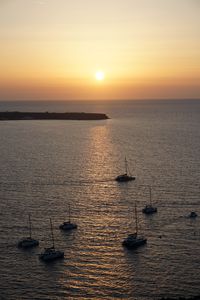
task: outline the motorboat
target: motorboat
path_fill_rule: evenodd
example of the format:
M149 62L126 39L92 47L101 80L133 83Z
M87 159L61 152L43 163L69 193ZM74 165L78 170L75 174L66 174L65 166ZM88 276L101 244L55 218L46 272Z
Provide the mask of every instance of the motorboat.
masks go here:
M119 175L114 179L118 182L125 182L132 181L136 179L135 177L131 175L129 170L127 160L125 156L125 173L121 175Z
M189 218L195 218L199 215L194 211L193 211L189 214Z
M18 243L18 247L21 248L30 248L35 247L39 245L39 241L35 239L32 238L32 229L31 222L30 213L29 215L29 236L25 238L22 238Z
M157 212L157 208L152 206L153 205L146 205L142 210L143 213L148 214L152 214Z

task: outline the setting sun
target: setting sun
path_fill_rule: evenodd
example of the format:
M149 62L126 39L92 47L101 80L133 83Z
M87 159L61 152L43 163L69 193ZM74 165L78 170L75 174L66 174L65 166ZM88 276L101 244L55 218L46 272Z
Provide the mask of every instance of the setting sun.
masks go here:
M0 100L43 100L75 100L84 99L90 100L99 99L103 100L124 99L130 100L137 99L158 99L191 98L200 99L200 35L199 0L178 0L174 1L146 0L141 1L131 0L108 0L66 1L28 0L12 1L0 0L0 35L1 39L0 56L1 65L0 80Z
M95 76L96 80L100 81L104 80L105 76L104 72L102 71L97 71L95 74Z

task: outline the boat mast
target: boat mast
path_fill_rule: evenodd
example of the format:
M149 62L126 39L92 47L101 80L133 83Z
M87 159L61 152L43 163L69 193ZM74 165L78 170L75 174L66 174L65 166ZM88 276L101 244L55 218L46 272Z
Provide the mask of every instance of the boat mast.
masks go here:
M31 240L31 228L32 230L31 226L31 222L30 213L29 216L29 236Z
M150 205L152 205L152 198L151 187L149 185L150 198Z
M125 158L125 174L129 173L128 172L127 161L126 156Z
M135 204L135 220L136 232L136 236L138 232L138 225L137 212L136 201Z
M69 207L68 209L69 213L69 223L71 223L70 216L71 212L70 212L70 204L68 205Z
M50 219L51 233L52 236L53 248L55 248L54 241L53 228L51 218Z

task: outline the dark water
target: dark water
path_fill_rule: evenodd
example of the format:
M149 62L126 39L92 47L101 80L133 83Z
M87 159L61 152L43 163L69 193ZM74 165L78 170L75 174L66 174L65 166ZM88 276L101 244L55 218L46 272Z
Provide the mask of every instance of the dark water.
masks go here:
M0 102L0 111L10 110L31 111L65 111L106 112L112 119L103 121L6 121L0 123L0 212L1 216L0 221L0 299L154 299L164 296L190 296L200 294L199 251L200 247L200 163L199 157L200 149L200 101L180 101L56 102L20 102ZM122 247L121 242L128 232L134 231L134 204L137 200L140 233L148 238L148 245L133 251L128 251ZM44 247L51 245L49 220L51 216L53 223L56 247L65 251L65 259L48 264L41 262L37 257ZM19 239L28 234L28 213L31 213L34 237L40 240L40 247L27 251L20 250L15 246ZM130 169L137 179L133 182L119 184L113 180L116 175L123 172L125 155L128 159ZM70 233L62 233L58 227L68 216L68 202L71 206L71 216L78 225L78 229ZM159 212L152 216L144 216L140 211L149 200L149 184L152 188L152 199ZM199 215L194 221L186 217L194 209Z

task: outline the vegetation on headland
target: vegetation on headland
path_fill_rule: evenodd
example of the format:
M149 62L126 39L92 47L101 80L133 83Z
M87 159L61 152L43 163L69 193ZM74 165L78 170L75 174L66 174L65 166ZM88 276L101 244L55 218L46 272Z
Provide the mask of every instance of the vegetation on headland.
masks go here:
M0 121L7 120L103 120L108 119L107 115L103 113L94 113L74 112L57 113L53 112L26 112L10 111L6 111L4 112L0 112Z

